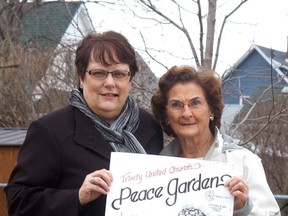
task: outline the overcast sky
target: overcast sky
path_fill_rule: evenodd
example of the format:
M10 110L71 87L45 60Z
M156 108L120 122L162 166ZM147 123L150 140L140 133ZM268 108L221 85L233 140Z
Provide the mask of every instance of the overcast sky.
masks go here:
M287 26L288 20L288 0L249 0L230 18L230 22L226 24L223 35L218 64L216 71L221 75L224 71L233 65L249 48L252 43L286 52L287 48L287 42L288 30ZM166 72L165 68L152 60L143 51L145 47L140 35L140 31L145 37L146 45L156 50L161 50L161 52L152 52L153 56L170 68L172 65L189 64L195 66L187 41L180 32L170 25L160 27L150 21L137 18L131 12L127 11L123 12L123 8L117 8L114 6L103 6L90 2L88 8L92 10L94 24L97 31L114 30L123 33L140 53L157 77L159 77ZM217 7L218 5L216 24L220 25L223 18L240 0L218 0ZM194 27L190 29L190 35L194 30L196 43L198 39L198 25L190 19L188 24ZM167 5L167 1L161 0L161 6L169 11L172 5ZM130 7L133 8L133 0L126 0ZM146 15L139 10L142 16ZM189 12L196 12L196 9Z

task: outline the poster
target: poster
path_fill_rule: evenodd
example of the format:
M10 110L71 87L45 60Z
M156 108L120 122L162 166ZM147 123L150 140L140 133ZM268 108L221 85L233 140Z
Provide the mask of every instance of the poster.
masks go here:
M232 176L233 166L227 163L213 162L208 161L184 158L141 154L113 152L111 156L110 170L113 175L113 182L107 196L105 216L207 216L233 216L233 197L223 184Z

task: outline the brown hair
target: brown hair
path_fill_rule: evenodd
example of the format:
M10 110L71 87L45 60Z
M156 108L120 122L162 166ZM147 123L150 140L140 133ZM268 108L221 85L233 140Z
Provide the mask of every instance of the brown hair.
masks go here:
M198 84L203 89L205 93L206 99L214 116L213 121L210 121L209 128L212 134L214 135L215 125L219 128L221 127L221 118L224 105L222 98L221 81L218 74L211 70L206 70L208 69L198 71L194 68L189 66L174 66L167 71L159 80L159 87L155 94L151 98L152 111L156 119L160 121L165 133L169 135L176 136L170 126L166 124L167 118L166 107L168 100L167 96L169 91L175 84L180 83L194 82Z
M75 63L77 71L78 78L84 79L87 67L91 58L95 61L107 66L112 65L110 64L124 63L129 65L129 69L131 73L131 80L138 70L138 66L136 60L136 55L133 47L123 35L119 33L112 31L106 31L108 32L90 34L81 41L76 51L76 56ZM104 58L108 55L108 59ZM78 80L78 88L79 84L80 80Z

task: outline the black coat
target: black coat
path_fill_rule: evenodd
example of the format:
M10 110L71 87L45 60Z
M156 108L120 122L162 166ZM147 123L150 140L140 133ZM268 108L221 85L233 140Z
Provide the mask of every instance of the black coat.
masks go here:
M105 208L106 196L102 196L84 206L80 206L78 196L78 192L86 175L96 170L104 168L109 169L110 157L112 149L103 137L86 116L71 105L49 114L33 122L28 129L27 135L19 153L17 164L10 177L8 185L5 189L7 197L9 215L18 216L22 215L29 216L74 216L79 215L84 216L105 216ZM140 109L140 124L134 135L143 146L148 154L158 154L161 150L163 146L163 137L161 127L152 117L148 112Z

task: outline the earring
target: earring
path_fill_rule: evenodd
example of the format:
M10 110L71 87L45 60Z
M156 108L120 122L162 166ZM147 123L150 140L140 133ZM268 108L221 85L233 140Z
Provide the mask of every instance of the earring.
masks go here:
M169 125L170 123L168 119L165 123L167 124L165 125Z
M212 115L209 117L212 122L214 119L214 117Z

